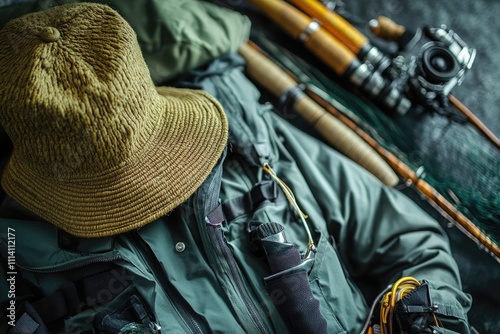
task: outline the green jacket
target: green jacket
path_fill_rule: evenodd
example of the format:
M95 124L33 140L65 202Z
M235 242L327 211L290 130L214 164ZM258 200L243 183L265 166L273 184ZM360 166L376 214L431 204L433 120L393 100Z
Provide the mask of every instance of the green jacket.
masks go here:
M210 176L190 199L170 214L130 233L99 239L73 239L46 222L41 221L7 197L0 210L1 238L8 243L7 228L15 230L15 253L18 275L22 275L31 294L37 298L58 293L72 281L80 282L80 278L112 270L111 279L91 297L80 296L78 307L59 320L61 333L81 333L96 325L96 314L110 314L130 302L132 296L139 297L152 320L162 327L162 333L287 333L287 328L263 284L263 278L271 274L266 260L252 252L247 230L250 222L278 222L283 224L289 241L297 244L302 253L307 247L307 237L295 213L283 196L278 196L235 209L230 218L220 224L208 224L206 217L220 203L228 203L248 194L255 185L269 180L259 164L269 162L276 173L293 191L301 208L307 215L317 249L308 278L314 298L319 301L321 314L326 318L329 333L359 333L368 315L369 308L365 297L378 292L404 275L429 280L432 304L437 306L436 313L447 329L469 334L466 314L472 300L461 291L459 274L444 233L436 222L398 191L384 187L376 179L325 145L291 126L272 112L270 106L257 104L259 93L244 76L242 61L230 57L206 70L211 74L208 81L195 82L204 86L221 101L227 112L231 128L228 150ZM9 274L0 283L5 285ZM5 293L0 298L7 302Z

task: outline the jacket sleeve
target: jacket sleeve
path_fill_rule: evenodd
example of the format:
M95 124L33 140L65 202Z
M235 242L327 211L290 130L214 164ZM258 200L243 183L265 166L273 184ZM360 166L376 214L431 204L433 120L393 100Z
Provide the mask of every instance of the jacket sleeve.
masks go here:
M401 192L383 186L377 179L357 165L317 140L286 124L278 118L276 128L282 138L287 151L306 179L323 216L326 220L328 233L335 237L340 255L354 281L366 281L371 288L379 291L405 275L429 281L431 300L452 330L462 333L468 333L467 314L471 304L471 297L462 291L458 266L452 255L447 235L438 223Z

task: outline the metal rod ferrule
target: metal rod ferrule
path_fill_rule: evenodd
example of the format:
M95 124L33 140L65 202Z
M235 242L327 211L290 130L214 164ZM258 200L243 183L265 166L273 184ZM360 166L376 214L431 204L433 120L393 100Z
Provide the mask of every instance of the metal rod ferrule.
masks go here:
M299 40L303 42L305 42L310 36L313 33L319 30L321 27L320 23L317 20L313 19L300 34L298 37Z

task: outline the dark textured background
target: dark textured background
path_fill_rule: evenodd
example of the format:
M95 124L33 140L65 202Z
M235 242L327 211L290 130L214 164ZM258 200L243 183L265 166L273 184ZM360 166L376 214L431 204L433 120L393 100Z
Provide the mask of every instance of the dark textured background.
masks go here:
M422 0L418 1L398 0L375 0L371 1L346 1L346 12L352 13L357 21L366 22L379 15L384 15L412 29L428 25L435 27L444 24L459 34L464 41L477 50L476 60L461 86L455 87L452 93L479 117L496 135L500 138L500 96L498 92L500 71L498 59L500 55L500 39L497 34L500 29L500 1L484 0L448 0L438 1ZM474 201L479 205L485 205L494 217L487 224L500 223L500 151L481 136L474 126L469 125L449 124L446 118L428 114L418 117L408 116L398 122L407 134L407 138L414 146L412 152L428 166L435 166L434 177L438 180L449 180L460 184L462 188L476 191ZM498 226L491 229L490 232L498 231Z

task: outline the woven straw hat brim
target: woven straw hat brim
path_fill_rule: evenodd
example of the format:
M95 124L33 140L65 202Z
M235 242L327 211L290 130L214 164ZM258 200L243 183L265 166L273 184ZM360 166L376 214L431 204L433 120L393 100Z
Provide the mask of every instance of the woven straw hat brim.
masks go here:
M118 167L103 173L76 179L57 179L44 177L35 172L13 153L2 177L2 184L5 190L22 205L44 219L73 235L81 237L104 237L136 229L166 214L189 198L208 176L220 157L227 141L228 125L222 108L218 102L205 92L162 87L159 91L165 107L164 118L158 120L155 136L139 158L127 161Z

